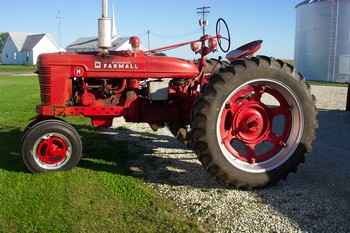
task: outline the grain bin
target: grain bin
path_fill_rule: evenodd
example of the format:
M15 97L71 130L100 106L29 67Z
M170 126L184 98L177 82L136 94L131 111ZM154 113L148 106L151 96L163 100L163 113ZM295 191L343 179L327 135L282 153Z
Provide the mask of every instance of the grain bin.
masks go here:
M297 15L296 25L295 61L297 69L305 75L306 79L313 80L350 83L350 0L308 0L302 2L296 6L296 17Z

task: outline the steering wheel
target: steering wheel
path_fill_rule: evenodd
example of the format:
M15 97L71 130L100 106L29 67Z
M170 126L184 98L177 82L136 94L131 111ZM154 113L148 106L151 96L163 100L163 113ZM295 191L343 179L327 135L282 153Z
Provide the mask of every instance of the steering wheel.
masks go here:
M226 53L230 50L231 46L231 37L229 29L227 23L223 18L219 18L216 24L216 37L217 35L218 44L222 52ZM225 31L226 29L226 35L222 35L221 31L222 27ZM226 41L227 45L223 42ZM224 46L225 45L227 46Z

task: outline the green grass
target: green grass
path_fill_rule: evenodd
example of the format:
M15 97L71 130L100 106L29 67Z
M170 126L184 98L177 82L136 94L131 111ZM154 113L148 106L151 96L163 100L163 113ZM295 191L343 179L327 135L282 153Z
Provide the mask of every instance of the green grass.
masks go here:
M0 72L13 73L33 73L35 71L36 67L37 66L29 65L0 65Z
M125 162L138 156L128 152L127 141L113 141L108 137L95 134L94 130L89 126L87 119L76 119L71 121L80 132L85 146L84 151L84 157L78 167L69 172L37 175L27 173L21 159L20 152L20 140L22 132L31 117L35 116L34 107L39 101L39 91L36 78L0 77L0 219L0 232L98 232L198 232L199 228L195 222L183 216L182 212L176 209L173 203L162 198L139 179L130 176Z
M310 80L306 82L310 84L310 85L325 86L341 87L347 87L348 85L349 84L338 83L332 82L318 81L314 81Z

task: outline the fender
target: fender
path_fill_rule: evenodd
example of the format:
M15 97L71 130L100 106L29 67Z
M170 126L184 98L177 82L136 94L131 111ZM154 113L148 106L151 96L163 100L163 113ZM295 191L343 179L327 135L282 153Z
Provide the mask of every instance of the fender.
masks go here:
M226 55L226 59L227 59L231 62L245 57L249 57L254 55L255 53L261 49L263 41L262 40L258 40L246 44L236 49L231 51Z

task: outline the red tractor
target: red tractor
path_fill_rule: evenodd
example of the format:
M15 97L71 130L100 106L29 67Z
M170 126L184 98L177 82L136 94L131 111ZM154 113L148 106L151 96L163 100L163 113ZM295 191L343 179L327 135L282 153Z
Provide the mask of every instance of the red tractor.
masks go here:
M78 133L71 125L58 118L69 116L82 116L90 118L94 127L111 127L114 117L124 117L127 122L140 122L149 123L153 129L167 126L173 134L192 147L209 173L227 185L242 188L255 188L273 184L286 177L291 172L295 172L299 164L304 162L304 156L311 148L317 124L314 99L302 76L290 65L282 61L263 56L253 57L254 53L260 49L262 41L253 42L229 53L227 59L207 60L206 56L219 48L225 53L229 52L231 41L229 30L225 21L220 18L217 23L215 36L204 35L197 40L147 51L140 51L140 38L134 37L130 38L131 49L127 51L109 51L111 44L111 20L108 16L107 0L103 0L103 14L99 22L99 52L43 54L39 57L38 67L41 95L41 103L37 108L38 117L26 128L23 138L22 154L25 165L32 173L38 173L69 170L77 165L82 155L82 143ZM160 52L186 45L190 45L193 51L201 55L199 60L192 61L165 56L161 56Z

